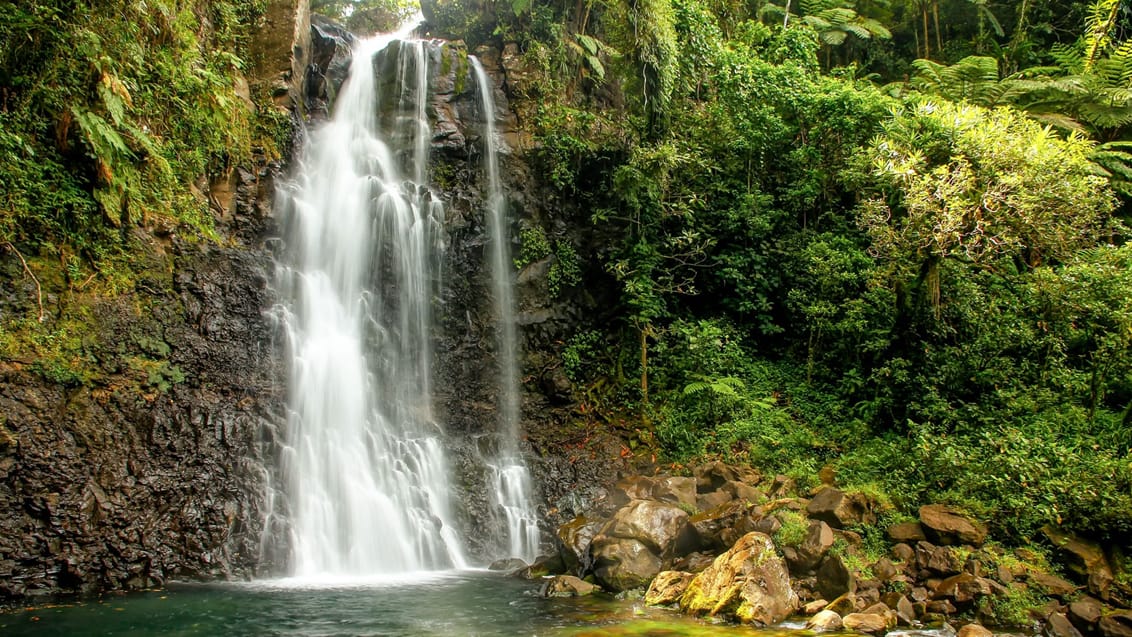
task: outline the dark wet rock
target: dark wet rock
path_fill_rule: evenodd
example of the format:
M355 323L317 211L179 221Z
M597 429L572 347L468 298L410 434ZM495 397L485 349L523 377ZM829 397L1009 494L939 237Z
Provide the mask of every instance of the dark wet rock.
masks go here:
M338 92L348 75L352 57L352 50L357 38L343 26L326 18L317 15L311 17L311 60L306 72L306 86L305 99L308 116L316 119L328 117Z
M843 616L856 611L858 607L856 595L850 592L840 595L828 604L826 608Z
M716 559L713 565L694 578L680 602L681 609L693 614L735 619L741 622L768 625L782 621L797 609L800 601L793 590L785 565L775 552L774 545L768 536L758 533L750 533L742 538L729 550Z
M666 605L678 603L696 574L690 572L674 571L663 571L652 581L645 595L645 602L651 605Z
M514 575L526 579L538 579L552 575L564 574L568 569L562 556L558 554L539 556L529 565L519 569Z
M559 527L556 533L561 544L561 553L567 569L577 572L583 572L589 570L592 560L589 549L590 544L605 522L598 520L590 520L582 515Z
M919 510L920 521L928 540L938 544L948 545L967 544L977 547L981 546L986 539L987 531L986 525L967 516L963 512L948 506L939 504L922 506Z

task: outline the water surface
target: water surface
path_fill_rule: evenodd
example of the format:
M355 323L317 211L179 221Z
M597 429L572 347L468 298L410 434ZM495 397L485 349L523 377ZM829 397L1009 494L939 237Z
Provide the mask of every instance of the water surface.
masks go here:
M346 583L282 581L241 584L178 584L161 591L115 596L74 604L46 605L0 614L0 634L7 637L32 636L150 637L159 636L276 636L280 637L427 636L587 636L608 635L664 637L684 635L719 635L772 637L777 634L804 635L797 631L756 630L727 626L714 626L662 609L647 608L641 601L618 601L602 596L568 599L542 599L536 595L538 583L512 579L495 573L461 572L438 575L379 580L356 580Z

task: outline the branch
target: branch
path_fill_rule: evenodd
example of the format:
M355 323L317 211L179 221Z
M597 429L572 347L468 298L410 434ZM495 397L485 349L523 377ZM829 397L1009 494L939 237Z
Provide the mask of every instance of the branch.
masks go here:
M21 262L25 271L35 284L37 295L38 308L39 312L38 319L41 324L45 319L45 314L43 306L41 285L37 278L31 270L23 256L15 246L10 242L5 242L5 245L14 252Z

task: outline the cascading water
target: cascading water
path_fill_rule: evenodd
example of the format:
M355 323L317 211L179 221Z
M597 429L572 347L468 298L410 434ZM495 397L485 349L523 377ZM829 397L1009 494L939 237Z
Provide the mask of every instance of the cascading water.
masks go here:
M444 209L427 189L427 157L430 129L425 113L427 86L426 42L410 40L402 33L358 43L348 79L340 92L330 121L313 131L302 156L299 175L289 192L288 262L279 275L288 302L282 312L291 355L289 434L283 462L289 500L292 572L297 577L376 575L466 566L462 544L452 520L447 484L448 470L440 429L432 416L430 308L437 293ZM405 115L384 134L377 121L378 88L374 76L374 56L399 40L398 113Z
M518 447L520 414L516 317L506 203L499 176L497 137L495 123L494 87L477 58L471 60L477 83L484 120L485 167L488 185L487 195L493 283L499 326L498 356L500 369L499 398L500 441L497 457L489 461L494 489L493 497L497 506L502 509L505 518L509 555L530 562L537 556L539 545L538 516L533 504L531 479Z

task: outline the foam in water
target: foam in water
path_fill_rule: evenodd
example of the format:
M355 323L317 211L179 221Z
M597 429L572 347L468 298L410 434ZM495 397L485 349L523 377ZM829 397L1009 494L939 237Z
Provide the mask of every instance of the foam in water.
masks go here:
M441 430L433 418L430 332L432 325L431 306L437 293L444 209L427 188L428 122L424 114L427 95L426 44L399 33L361 42L355 50L350 75L338 97L331 120L312 132L302 155L299 174L288 193L287 265L280 269L281 290L288 298L282 313L290 351L288 443L282 462L289 502L292 576L310 579L414 572L466 566L461 540L454 525L447 487L448 471ZM378 101L372 58L396 39L400 39L399 113L412 120L396 127L410 131L408 148L397 148L379 128L375 111Z
M537 556L539 547L538 516L533 504L531 478L518 448L520 415L516 318L506 202L499 177L498 156L498 143L495 125L494 87L478 59L471 57L485 122L484 135L489 230L491 237L491 266L494 292L499 324L498 356L500 369L500 395L499 404L500 440L498 457L488 460L492 475L493 499L504 515L509 556L530 562Z

